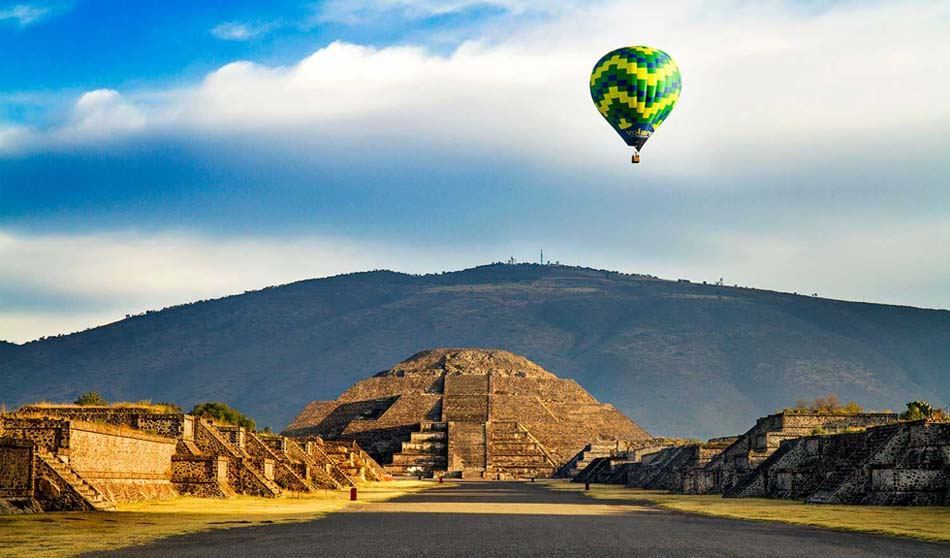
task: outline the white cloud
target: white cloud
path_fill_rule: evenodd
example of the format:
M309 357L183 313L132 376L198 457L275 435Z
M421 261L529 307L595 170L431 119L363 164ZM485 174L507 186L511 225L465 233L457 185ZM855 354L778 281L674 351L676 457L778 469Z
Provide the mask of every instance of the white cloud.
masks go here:
M119 92L109 89L99 89L83 94L75 104L71 120L68 125L59 131L60 135L65 138L97 138L125 134L141 130L148 124L144 109L125 100Z
M685 76L682 101L644 153L654 163L641 172L703 175L709 171L790 170L812 162L853 158L878 159L873 153L889 147L918 157L945 151L950 109L943 96L950 87L950 73L934 71L950 58L950 36L945 34L950 2L918 3L912 11L894 3L838 4L816 14L785 2L731 4L727 9L698 1L673 4L609 2L570 8L560 5L558 15L479 42L466 42L448 55L436 54L421 46L369 47L335 42L290 66L268 66L245 61L228 64L210 74L198 85L173 92L137 92L124 99L113 91L95 91L96 106L87 111L77 102L78 120L63 125L77 136L84 133L96 138L154 128L191 133L255 133L267 128L355 143L377 141L486 149L526 157L528 161L549 162L592 168L614 165L625 157L626 149L592 107L585 82L591 65L605 50L631 42L660 45L676 57ZM411 9L437 11L436 3L395 2ZM146 95L164 99L155 106L141 106L139 99Z
M375 242L338 237L216 237L185 231L147 234L131 232L88 234L23 234L0 229L0 292L30 291L33 298L54 300L57 310L0 308L0 339L24 342L40 336L66 333L120 319L125 315L206 298L213 298L297 280L372 269L388 269L418 273L460 269L506 258L510 254L534 259L537 245L533 240L505 245L475 243L462 247L449 242L423 247L410 243ZM818 292L822 297L950 309L945 280L950 276L950 261L935 255L945 253L945 240L950 237L950 220L945 218L902 223L829 222L804 234L793 231L762 233L736 228L711 234L696 233L692 254L673 250L661 257L638 256L636 251L621 251L562 240L548 256L566 263L711 282L723 276L727 284L807 294ZM77 310L62 309L66 300L79 302Z
M14 292L25 289L57 300L57 306L63 306L63 300L94 301L95 312L0 309L0 339L21 342L41 336L69 332L119 319L124 315L201 299L214 298L303 279L384 267L412 272L426 272L443 267L463 267L482 262L449 249L425 251L410 247L327 237L264 238L244 237L221 239L193 233L169 232L150 234L123 232L92 234L62 234L26 235L0 230L0 291Z
M0 125L0 154L7 152L18 152L24 149L32 138L33 134L30 128L22 126Z
M266 34L274 30L279 25L275 22L258 23L244 22L224 22L211 29L211 34L220 39L234 41L247 41Z
M17 4L8 8L0 9L0 22L7 21L12 21L22 28L39 22L49 15L52 11L49 7L26 4Z
M53 311L24 311L20 312L4 311L0 314L0 340L18 343L26 342L44 337L72 333L117 321L123 318L124 314L121 309L87 312Z
M935 219L921 219L910 222L861 222L845 219L836 222L819 224L807 231L777 230L769 232L748 231L740 228L708 234L697 231L693 255L668 256L660 260L634 262L632 269L644 269L663 277L682 277L713 282L722 276L726 284L805 294L817 293L824 298L950 309L950 293L945 289L950 273L950 260L937 255L946 252L946 242L950 237L950 217Z

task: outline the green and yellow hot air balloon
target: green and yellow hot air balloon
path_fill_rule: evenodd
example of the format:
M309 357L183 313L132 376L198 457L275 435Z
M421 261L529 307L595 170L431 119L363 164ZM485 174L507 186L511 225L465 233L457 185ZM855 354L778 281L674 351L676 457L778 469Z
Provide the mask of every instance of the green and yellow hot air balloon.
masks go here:
M639 163L639 151L657 128L661 125L671 112L679 97L681 89L681 77L677 65L667 53L654 48L643 46L622 47L607 53L595 64L590 79L590 92L597 109L628 145L635 148L632 162Z

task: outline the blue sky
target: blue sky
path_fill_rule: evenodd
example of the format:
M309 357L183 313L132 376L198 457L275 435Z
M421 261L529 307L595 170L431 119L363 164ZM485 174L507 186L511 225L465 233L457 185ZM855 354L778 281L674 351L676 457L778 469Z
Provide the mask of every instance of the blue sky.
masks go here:
M712 280L840 298L950 308L950 191L950 108L945 101L950 75L950 2L730 2L726 8L701 2L392 0L229 2L18 1L0 3L0 338L19 342L108 322L133 312L315 276L382 267L412 272L441 271L514 257L533 260L539 249L562 262L700 280ZM685 77L682 101L644 151L644 164L632 168L627 150L591 106L585 81L591 65L603 52L624 44L657 45L674 55Z

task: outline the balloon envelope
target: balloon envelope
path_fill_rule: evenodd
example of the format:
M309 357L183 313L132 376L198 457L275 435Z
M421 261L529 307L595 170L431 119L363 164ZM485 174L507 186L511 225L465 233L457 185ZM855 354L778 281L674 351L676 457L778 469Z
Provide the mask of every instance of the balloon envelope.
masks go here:
M606 54L595 64L590 79L590 92L597 109L624 140L629 145L639 150L670 113L679 98L681 87L681 77L677 65L669 55L660 50L644 46L622 47Z

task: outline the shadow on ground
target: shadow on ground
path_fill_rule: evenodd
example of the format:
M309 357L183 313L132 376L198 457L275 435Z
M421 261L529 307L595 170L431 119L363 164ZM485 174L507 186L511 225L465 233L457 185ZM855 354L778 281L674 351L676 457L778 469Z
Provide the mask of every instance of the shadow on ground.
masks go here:
M769 557L812 558L913 556L917 558L950 556L950 546L888 537L831 531L783 524L724 519L664 511L648 506L590 499L577 492L544 489L541 483L499 482L461 482L379 503L359 504L313 522L243 528L186 535L96 556L258 557L442 557L551 557L588 555L602 557Z

